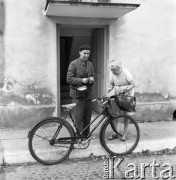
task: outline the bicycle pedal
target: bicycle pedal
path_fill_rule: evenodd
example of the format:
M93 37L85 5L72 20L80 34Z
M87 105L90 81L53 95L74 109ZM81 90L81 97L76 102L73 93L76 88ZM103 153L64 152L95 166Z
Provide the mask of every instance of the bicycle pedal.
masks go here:
M89 144L89 142L87 146L86 143L87 145L87 141L77 141L79 142L75 145L74 146L75 149L83 149L87 148Z
M77 144L83 144L85 141L83 139L79 139L77 142Z

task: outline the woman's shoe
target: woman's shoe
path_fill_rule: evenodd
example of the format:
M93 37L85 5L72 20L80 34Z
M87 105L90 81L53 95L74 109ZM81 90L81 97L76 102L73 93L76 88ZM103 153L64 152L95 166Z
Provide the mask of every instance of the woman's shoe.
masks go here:
M118 135L116 134L114 134L112 135L106 139L110 140L117 139L118 139Z

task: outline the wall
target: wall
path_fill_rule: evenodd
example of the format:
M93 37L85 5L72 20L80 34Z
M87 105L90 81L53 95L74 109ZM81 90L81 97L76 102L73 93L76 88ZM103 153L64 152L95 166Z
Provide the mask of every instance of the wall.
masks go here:
M4 31L5 15L4 13L5 13L4 9L4 5L3 0L0 0L0 88L2 85L3 79L2 79L4 72L4 35L3 37Z
M0 61L4 68L0 70L4 81L0 87L0 115L1 113L0 127L24 127L33 125L42 118L47 116L51 116L57 112L57 84L56 25L51 19L43 15L42 10L44 9L46 0L6 0L4 4L5 10L4 19L5 25L3 35L0 36L0 49L2 53ZM176 73L175 69L176 63L174 60L176 52L175 50L176 38L176 23L173 18L176 14L176 5L175 1L169 0L143 0L141 6L137 9L119 19L111 24L110 29L110 59L117 58L121 59L124 66L128 68L133 74L136 84L136 93L138 102L136 118L144 118L147 120L165 119L170 118L176 105L175 100L176 87L175 83L176 77Z
M4 70L5 68L4 77L4 84L0 91L1 98L0 99L1 108L0 112L3 116L0 122L0 126L9 127L15 127L30 126L34 124L43 117L53 115L57 107L56 101L57 95L57 71L56 48L56 24L42 14L42 10L44 9L46 1L44 0L17 0L6 0L4 5L5 7L5 18L4 41Z
M176 60L175 62L176 53L175 49L176 45L176 22L174 18L176 15L176 2L171 0L143 0L141 6L137 9L126 15L122 17L117 21L113 22L110 27L110 31L111 35L110 40L110 59L116 58L121 60L124 66L130 70L134 77L136 84L136 95L138 95L138 102L155 102L168 101L175 99L176 95L176 70ZM170 111L167 113L168 117L171 117L176 104L171 102L172 106L167 102L165 106L162 108L158 106L153 108L160 112L160 114L158 118L162 118L162 113L168 110L168 106ZM147 107L152 111L152 106L148 105Z

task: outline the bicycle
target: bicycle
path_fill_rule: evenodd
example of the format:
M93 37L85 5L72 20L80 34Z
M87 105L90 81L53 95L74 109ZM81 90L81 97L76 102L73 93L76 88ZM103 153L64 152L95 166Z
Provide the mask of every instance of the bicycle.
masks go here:
M49 117L40 121L40 122L33 127L28 136L29 138L28 144L30 153L35 160L45 165L52 165L60 163L68 158L70 154L73 149L84 149L88 147L91 139L93 139L92 135L98 126L103 122L99 133L100 143L109 154L113 156L123 156L131 153L136 147L139 141L140 131L138 125L133 118L127 115L121 114L117 114L116 117L111 114L109 109L110 105L110 101L115 97L108 98L104 98L99 100L102 111L95 116L88 126L83 129L79 136L77 135L77 131L72 113L72 109L77 105L73 103L73 104L62 105L62 107L67 113L65 118L57 117ZM121 141L120 139L123 135L124 127L124 123L125 119L129 121L128 127L128 131L126 135L126 141ZM85 129L93 124L99 117L100 119L92 129L87 137L82 135ZM113 131L120 137L112 141L106 139L111 135ZM115 127L113 121L118 121L118 125L116 129ZM73 125L70 124L67 120L68 115L71 120Z

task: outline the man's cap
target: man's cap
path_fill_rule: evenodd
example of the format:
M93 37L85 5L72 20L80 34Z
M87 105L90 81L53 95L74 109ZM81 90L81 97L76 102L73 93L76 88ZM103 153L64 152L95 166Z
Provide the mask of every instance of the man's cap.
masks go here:
M82 45L81 47L80 45L79 51L86 50L91 50L91 46L87 45Z

